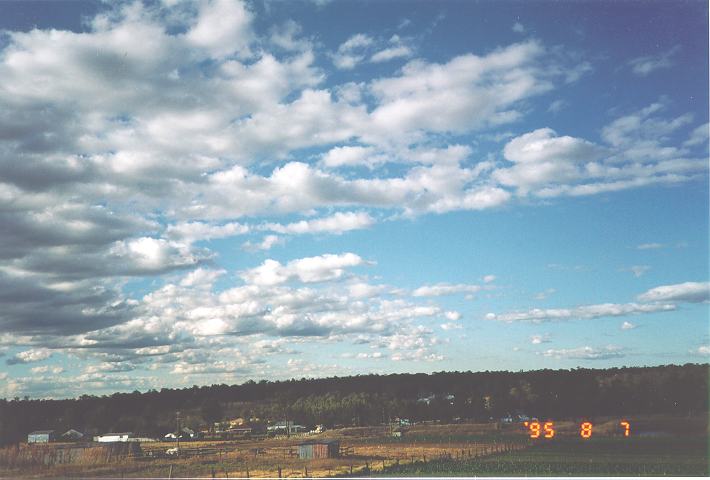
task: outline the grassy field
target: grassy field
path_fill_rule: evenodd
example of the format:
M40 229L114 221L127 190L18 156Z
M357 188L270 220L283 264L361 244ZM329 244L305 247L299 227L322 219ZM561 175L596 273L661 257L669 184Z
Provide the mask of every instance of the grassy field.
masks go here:
M443 460L388 467L385 471L374 475L383 476L613 476L708 476L710 472L708 464L708 437L668 437L659 438L595 438L586 440L571 438L542 442L523 451L509 452L476 459L452 460Z

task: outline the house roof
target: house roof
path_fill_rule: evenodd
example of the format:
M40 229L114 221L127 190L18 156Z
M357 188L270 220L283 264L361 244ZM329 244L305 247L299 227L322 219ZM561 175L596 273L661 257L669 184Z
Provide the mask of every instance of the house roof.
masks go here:
M299 444L299 446L309 445L324 444L330 445L333 444L337 444L340 442L336 440L312 440L310 441L306 441Z
M115 436L132 435L132 432L112 432L110 433L105 433L98 436Z
M28 435L32 435L49 434L54 433L54 430L41 430L37 431L34 431L29 433Z

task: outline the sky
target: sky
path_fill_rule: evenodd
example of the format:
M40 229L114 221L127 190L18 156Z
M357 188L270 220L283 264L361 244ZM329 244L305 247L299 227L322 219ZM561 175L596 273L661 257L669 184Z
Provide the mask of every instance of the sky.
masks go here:
M0 397L60 398L224 383L372 373L597 368L707 362L710 357L708 245L708 4L702 1L646 2L223 1L163 2L1 2L0 15Z

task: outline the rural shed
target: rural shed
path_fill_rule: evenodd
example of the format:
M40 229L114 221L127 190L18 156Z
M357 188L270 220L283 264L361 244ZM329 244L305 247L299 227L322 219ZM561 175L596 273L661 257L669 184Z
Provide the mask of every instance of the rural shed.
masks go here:
M54 441L56 439L54 430L42 430L38 431L34 431L28 434L27 443L46 443Z
M74 429L69 429L69 430L62 434L61 437L62 440L71 441L77 441L82 439L84 435L84 434Z
M310 459L331 458L335 458L339 456L339 450L340 446L339 441L331 440L333 441L311 441L302 443L298 445L298 453L300 459Z

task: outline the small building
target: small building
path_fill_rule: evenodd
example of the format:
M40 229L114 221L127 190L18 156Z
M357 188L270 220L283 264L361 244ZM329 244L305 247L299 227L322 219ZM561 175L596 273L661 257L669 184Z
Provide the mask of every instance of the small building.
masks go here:
M77 441L81 440L84 436L84 434L74 429L70 429L61 435L61 439L65 441Z
M56 438L54 430L41 430L39 431L34 431L28 434L27 443L47 443L52 442L56 440Z
M199 434L193 430L187 427L182 427L179 433L170 432L163 436L166 441L175 441L179 438L181 440L195 440L199 438Z
M120 433L107 433L94 437L94 441L101 443L118 442L129 442L133 436L133 432L122 432Z
M300 459L310 459L333 458L339 457L340 445L339 441L335 440L329 441L311 441L302 443L298 445L298 454Z
M267 432L279 435L280 434L288 434L303 433L309 431L305 426L296 424L292 421L281 421L267 427Z

